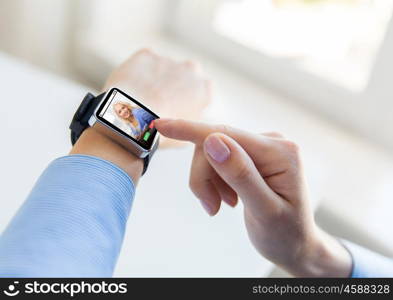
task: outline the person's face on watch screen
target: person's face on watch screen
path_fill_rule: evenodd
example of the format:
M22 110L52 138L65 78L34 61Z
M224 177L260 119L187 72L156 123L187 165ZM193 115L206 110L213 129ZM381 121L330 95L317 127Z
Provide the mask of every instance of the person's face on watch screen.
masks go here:
M114 105L114 109L116 113L119 117L123 119L127 119L131 116L131 112L129 108L125 105L121 103L118 103Z

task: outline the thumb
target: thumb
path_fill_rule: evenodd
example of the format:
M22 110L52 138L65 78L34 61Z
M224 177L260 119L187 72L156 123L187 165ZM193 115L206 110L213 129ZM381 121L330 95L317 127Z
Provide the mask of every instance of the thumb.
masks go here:
M216 172L237 194L242 200L245 206L260 211L270 211L278 201L277 196L269 187L265 182L263 178L260 174L251 158L246 152L235 140L228 136L221 133L214 133L207 136L204 142L204 147L205 157Z

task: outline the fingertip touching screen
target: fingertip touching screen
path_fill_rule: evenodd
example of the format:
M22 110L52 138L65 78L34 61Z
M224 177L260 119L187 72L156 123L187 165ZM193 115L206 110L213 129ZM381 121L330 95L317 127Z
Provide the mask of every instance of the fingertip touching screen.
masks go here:
M139 102L117 88L112 88L106 96L99 108L96 115L99 120L109 126L116 131L130 138L146 150L150 150L157 132L156 128L154 126L154 120L160 117Z

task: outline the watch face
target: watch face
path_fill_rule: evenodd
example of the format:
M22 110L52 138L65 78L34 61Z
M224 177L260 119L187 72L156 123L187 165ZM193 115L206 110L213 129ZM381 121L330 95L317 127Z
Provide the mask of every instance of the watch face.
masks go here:
M116 88L112 88L108 93L98 109L96 117L102 122L121 134L129 138L147 150L151 149L154 138L157 133L157 131L154 126L154 120L159 118L157 115L127 94Z

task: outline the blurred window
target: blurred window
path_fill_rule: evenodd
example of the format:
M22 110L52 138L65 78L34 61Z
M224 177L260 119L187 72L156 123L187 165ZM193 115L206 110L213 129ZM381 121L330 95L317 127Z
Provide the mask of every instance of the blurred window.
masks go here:
M393 0L270 0L266 1L256 0L243 0L241 1L223 1L216 7L212 21L212 28L218 34L270 56L284 59L299 66L308 71L334 82L356 90L362 89L367 83L374 59L385 33L392 11Z
M212 56L226 65L234 68L287 96L289 100L304 104L323 115L364 134L379 135L375 138L393 143L393 138L389 129L392 125L391 112L393 108L393 85L391 81L393 74L393 0L203 0L195 1L179 0L171 17L168 28L174 36Z

